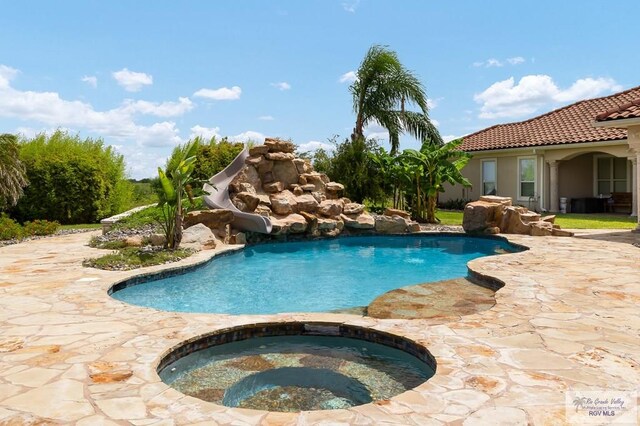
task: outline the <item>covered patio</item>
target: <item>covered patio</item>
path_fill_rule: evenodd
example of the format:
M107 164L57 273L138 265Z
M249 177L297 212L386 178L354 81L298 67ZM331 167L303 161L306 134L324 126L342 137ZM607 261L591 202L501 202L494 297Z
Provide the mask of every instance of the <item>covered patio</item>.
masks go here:
M638 195L640 192L640 170L637 165L640 160L640 98L614 109L609 110L598 115L594 126L600 128L606 128L625 129L627 132L627 139L630 155L629 159L632 165L631 182L632 192L633 196L632 201L632 214L638 215L638 211L640 211L640 198ZM640 232L640 216L637 225L636 232Z

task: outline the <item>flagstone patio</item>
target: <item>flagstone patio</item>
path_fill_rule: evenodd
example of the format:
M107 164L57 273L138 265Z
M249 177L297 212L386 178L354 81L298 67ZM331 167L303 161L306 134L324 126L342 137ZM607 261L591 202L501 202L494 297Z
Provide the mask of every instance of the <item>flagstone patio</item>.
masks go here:
M636 391L640 380L640 249L631 244L640 242L640 234L625 231L583 232L572 238L509 236L511 241L530 247L529 251L474 260L468 265L476 272L502 280L506 284L496 295L495 307L445 323L441 321L379 319L343 314L218 315L163 312L124 304L106 295L111 284L141 272L109 272L81 267L81 261L102 251L85 246L92 233L53 237L0 248L0 424L153 425L194 424L400 424L404 425L473 424L565 424L565 395L567 390L608 389ZM161 382L154 368L163 354L182 341L210 331L236 325L289 320L335 321L370 327L406 336L427 346L438 362L437 374L425 384L389 400L343 410L288 414L222 407L180 394ZM177 264L184 265L208 259L214 252L201 252Z

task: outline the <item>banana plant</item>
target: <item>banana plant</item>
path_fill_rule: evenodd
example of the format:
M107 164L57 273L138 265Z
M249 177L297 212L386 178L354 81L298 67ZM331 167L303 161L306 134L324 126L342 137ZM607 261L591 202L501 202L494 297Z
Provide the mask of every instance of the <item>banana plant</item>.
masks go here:
M412 177L412 183L414 194L413 210L415 215L425 219L429 223L435 223L439 222L436 216L437 198L439 193L445 190L444 183L461 184L466 187L471 187L470 181L462 175L461 171L472 156L458 149L463 140L456 140L443 145L427 141L423 142L420 150L407 149L398 157L401 164L408 165L407 169Z
M193 199L191 188L192 175L194 170L196 160L196 156L200 142L200 138L196 138L183 146L179 146L175 148L168 162L165 171L158 167L158 174L162 189L158 206L162 208L163 216L163 221L162 226L165 233L165 248L174 250L179 247L182 237L182 226L184 211L182 201L186 194L192 203Z

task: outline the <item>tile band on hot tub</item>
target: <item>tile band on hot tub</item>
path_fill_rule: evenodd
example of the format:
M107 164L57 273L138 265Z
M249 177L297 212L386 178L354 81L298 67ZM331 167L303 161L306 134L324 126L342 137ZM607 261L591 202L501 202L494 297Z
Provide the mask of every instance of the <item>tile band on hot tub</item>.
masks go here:
M166 352L161 359L156 369L160 373L166 366L188 355L210 347L257 337L294 336L336 336L361 340L372 342L404 351L422 361L435 370L437 366L437 362L427 348L407 338L386 332L364 327L340 323L324 322L310 322L294 321L290 322L283 322L248 324L219 330L209 334L198 336L183 342Z

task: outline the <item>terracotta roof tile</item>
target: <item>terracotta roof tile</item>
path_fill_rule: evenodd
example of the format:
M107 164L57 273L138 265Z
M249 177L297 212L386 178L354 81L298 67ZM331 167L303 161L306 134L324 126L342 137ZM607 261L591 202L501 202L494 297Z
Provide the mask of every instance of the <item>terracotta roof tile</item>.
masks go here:
M640 86L610 96L581 101L575 103L528 120L514 123L496 125L464 137L460 149L467 151L475 151L577 143L626 139L627 133L625 129L594 127L593 123L598 115L604 111L608 112L607 116L618 114L637 114L623 117L640 117ZM618 110L623 106L633 104L635 109L629 112Z
M600 114L596 117L596 121L600 122L632 118L640 118L640 98L633 101L610 110L604 112Z

